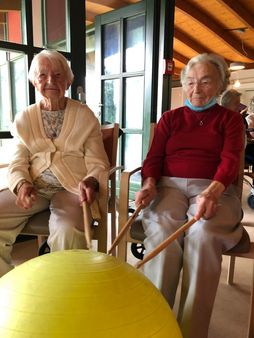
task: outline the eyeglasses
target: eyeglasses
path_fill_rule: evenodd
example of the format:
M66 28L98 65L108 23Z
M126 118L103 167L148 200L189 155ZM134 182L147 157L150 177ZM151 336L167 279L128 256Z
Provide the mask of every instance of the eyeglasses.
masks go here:
M55 73L39 72L41 73L37 74L37 78L40 83L43 82L48 81L50 79L56 81L62 80L63 76L63 74L59 72Z
M199 80L192 78L187 78L186 83L185 81L185 86L189 88L193 88L198 85L199 86L203 88L205 88L209 87L213 84L213 80L211 78L207 77L206 77Z

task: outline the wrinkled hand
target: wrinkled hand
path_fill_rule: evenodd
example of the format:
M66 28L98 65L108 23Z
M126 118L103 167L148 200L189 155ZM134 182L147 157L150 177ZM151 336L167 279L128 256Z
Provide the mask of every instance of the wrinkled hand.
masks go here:
M29 209L33 206L37 199L37 192L33 185L29 182L24 182L26 183L23 183L18 191L17 195L16 204L18 206L21 208L25 209Z
M144 207L148 206L153 199L154 199L157 194L157 190L155 185L146 185L139 191L135 194L135 204L137 208L141 203L143 207Z
M79 198L80 199L80 203L86 202L90 205L94 201L96 197L97 187L98 183L95 178L91 177L87 177L83 182L82 180L79 184L80 195Z
M218 206L218 199L212 193L208 192L203 192L197 196L197 210L195 216L194 216L197 220L201 218L202 216L204 219L208 219L214 216L217 210Z

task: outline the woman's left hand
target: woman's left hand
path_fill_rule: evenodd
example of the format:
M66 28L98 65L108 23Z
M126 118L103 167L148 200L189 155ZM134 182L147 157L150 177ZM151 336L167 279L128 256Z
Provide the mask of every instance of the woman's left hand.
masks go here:
M94 201L96 196L96 192L98 191L98 181L93 177L89 177L79 183L80 196L80 200L81 204L86 201L89 205Z
M212 193L208 192L203 192L197 196L197 210L195 216L194 216L197 220L201 218L202 216L204 219L208 219L214 216L217 210L218 206L218 201L217 199Z

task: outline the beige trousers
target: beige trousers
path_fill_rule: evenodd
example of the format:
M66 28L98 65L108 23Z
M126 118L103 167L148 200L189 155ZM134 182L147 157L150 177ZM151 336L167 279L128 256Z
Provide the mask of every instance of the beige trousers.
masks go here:
M241 205L234 187L230 186L220 198L218 211L214 217L208 220L201 219L192 225L188 230L153 259L144 265L144 273L161 291L172 308L174 304L175 296L179 281L180 272L183 268L180 303L178 314L178 320L184 338L207 338L210 319L220 276L221 270L222 253L236 245L242 236L242 226L237 225L241 218ZM163 177L158 186L158 194L155 200L143 212L143 224L146 234L145 245L147 254L195 214L196 206L196 196L210 184L211 180L201 179L188 179Z
M49 230L50 234L48 240L51 251L70 249L82 249L86 247L83 231L83 215L78 196L67 191L60 191L51 196L45 197L38 195L38 200L32 208L27 210L17 207L15 203L16 196L8 190L4 190L0 192L0 276L11 270L13 266L11 262L11 253L14 242L28 220L32 215L48 208L50 208Z

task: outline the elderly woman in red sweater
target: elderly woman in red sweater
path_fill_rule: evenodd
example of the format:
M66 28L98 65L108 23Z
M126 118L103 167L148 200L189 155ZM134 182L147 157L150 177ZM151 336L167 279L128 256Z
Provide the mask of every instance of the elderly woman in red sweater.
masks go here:
M239 222L241 218L241 203L233 183L237 177L243 145L243 124L241 116L217 104L216 98L227 88L229 76L228 67L223 59L213 54L200 54L191 59L181 74L181 82L187 97L185 106L165 112L159 120L151 147L142 167L142 188L136 195L136 205L144 204L142 220L146 236L145 245L147 254L184 223L194 217L198 220L188 230L153 259L144 265L144 273L162 292L169 304L173 307L181 270L183 269L182 283L178 319L184 338L207 338L209 324L221 270L222 253L236 245L241 238L243 229Z

